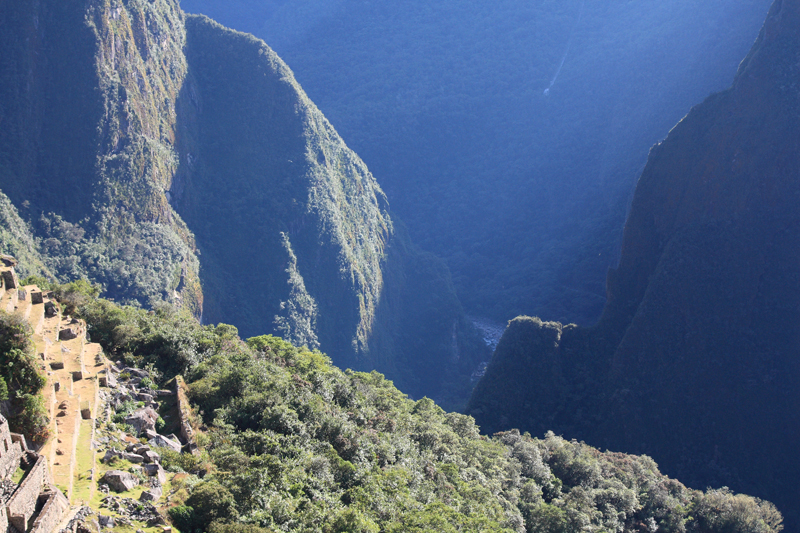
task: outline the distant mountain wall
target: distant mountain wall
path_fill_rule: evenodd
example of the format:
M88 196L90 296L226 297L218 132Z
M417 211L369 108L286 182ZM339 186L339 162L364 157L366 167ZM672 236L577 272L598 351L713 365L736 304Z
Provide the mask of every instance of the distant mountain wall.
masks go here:
M708 94L729 87L740 61L754 41L771 2L767 0L685 0L657 1L577 0L526 2L503 0L488 2L407 0L400 2L349 0L181 0L185 11L206 14L226 25L264 38L291 66L305 90L377 176L415 242L448 262L459 297L471 315L505 321L519 314L536 314L588 326L597 321L605 303L605 273L617 260L627 208L650 146L665 137L673 125ZM548 94L544 95L563 59L563 67Z
M639 181L625 230L619 267L608 274L608 303L597 326L584 329L522 317L510 322L484 377L474 391L468 410L485 430L494 431L511 426L537 433L551 429L600 446L650 455L668 473L681 476L690 486L726 485L774 501L785 515L788 532L800 528L797 443L800 439L800 228L800 44L800 0L776 0L756 43L741 65L732 88L708 98L674 128L664 142L654 147Z
M454 407L469 395L469 374L488 354L473 326L465 319L445 265L414 247L399 223L390 217L388 201L364 163L344 142L296 82L291 71L263 41L227 29L203 17L186 17L175 0L89 0L73 3L33 0L0 4L0 187L32 229L34 241L52 274L63 279L87 278L103 285L106 296L150 306L166 301L186 306L206 322L222 321L236 325L244 336L274 332L296 343L326 351L338 364L363 370L380 369L414 396L431 395Z

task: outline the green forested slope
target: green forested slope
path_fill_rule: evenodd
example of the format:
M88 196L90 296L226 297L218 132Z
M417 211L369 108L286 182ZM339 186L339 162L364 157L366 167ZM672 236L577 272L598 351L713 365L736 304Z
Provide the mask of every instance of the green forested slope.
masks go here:
M147 368L162 387L176 374L185 374L200 453L194 454L158 449L170 478L169 515L181 533L196 531L259 533L265 531L380 532L473 532L652 531L720 533L770 533L780 531L781 516L770 503L721 489L694 491L660 473L653 459L598 450L548 433L539 439L511 430L489 437L481 435L471 416L446 412L429 399L410 400L381 374L340 371L320 352L296 347L269 334L242 341L232 325L201 326L184 312L163 306L154 313L80 295L86 285L63 286L58 292L79 305L78 314L87 320L92 339L102 344L109 357Z
M111 297L146 304L177 299L198 314L203 303L197 275L198 267L192 236L168 202L167 194L178 157L174 149L174 113L170 111L184 76L182 12L172 2L74 2L6 2L0 5L0 123L0 186L43 240L42 247L52 273L62 278L87 276L101 283Z

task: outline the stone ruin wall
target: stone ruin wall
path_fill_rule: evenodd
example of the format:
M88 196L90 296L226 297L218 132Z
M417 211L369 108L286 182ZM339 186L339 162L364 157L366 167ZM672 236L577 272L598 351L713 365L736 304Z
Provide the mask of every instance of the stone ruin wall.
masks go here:
M69 502L65 496L58 490L44 493L39 496L39 499L45 499L44 505L33 525L28 533L50 533L54 531L60 522L64 512L69 508Z
M35 514L37 502L44 485L50 481L49 474L45 457L29 453L31 459L36 458L35 463L6 505L8 510L9 520L14 527L20 531L27 531L30 519Z
M175 377L175 385L177 402L180 420L180 435L186 444L192 445L194 441L194 433L189 420L189 415L191 412L191 406L185 390L186 385L181 375Z
M17 469L23 454L23 450L26 450L24 440L19 436L12 436L9 429L9 424L5 418L0 417L0 479L5 479L11 476Z

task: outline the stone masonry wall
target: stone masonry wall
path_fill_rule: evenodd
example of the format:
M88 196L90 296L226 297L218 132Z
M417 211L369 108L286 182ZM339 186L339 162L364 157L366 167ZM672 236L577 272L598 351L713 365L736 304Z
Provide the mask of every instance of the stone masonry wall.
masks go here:
M69 502L59 489L53 488L50 492L44 493L38 498L45 498L46 502L35 521L29 533L49 533L53 532L60 521L63 514L69 507Z
M186 444L192 444L194 440L194 432L189 421L189 415L191 412L191 407L185 389L185 383L182 376L176 376L175 381L176 394L180 420L180 435Z
M5 479L14 473L19 466L20 459L23 453L23 450L19 442L15 442L9 430L8 421L4 418L0 416L0 479Z
M21 531L28 531L28 522L34 514L38 497L42 490L44 484L49 481L49 478L46 459L42 456L37 456L36 461L7 504L10 523L16 528Z

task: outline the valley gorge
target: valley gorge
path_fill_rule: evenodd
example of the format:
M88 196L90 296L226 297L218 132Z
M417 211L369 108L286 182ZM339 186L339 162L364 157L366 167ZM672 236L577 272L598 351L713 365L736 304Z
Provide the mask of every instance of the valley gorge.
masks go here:
M535 224L536 217L559 216L557 194L539 196L519 174L498 190L487 179L477 191L446 172L419 189L435 167L402 178L395 172L412 166L398 150L389 181L409 216L412 191L420 192L419 212L441 205L437 216L400 220L380 182L306 93L290 68L266 42L185 10L177 0L9 0L0 4L0 409L16 438L47 455L54 472L38 482L59 508L33 511L49 518L41 532L145 531L149 533L406 532L574 532L774 533L797 530L799 416L800 232L800 0L775 0L756 42L739 67L732 86L696 105L649 153L625 215L625 180L636 160L634 145L648 144L668 115L630 128L641 138L618 141L633 115L620 116L604 150L604 186L579 181L546 184L573 191L570 205L583 215L556 222L574 229L567 244ZM729 3L725 14L703 5L697 19L734 20L729 42L740 42L756 4ZM619 25L639 13L631 5L585 6L593 33L600 14ZM580 92L569 66L572 33L557 81L543 97L556 108L560 88ZM471 203L487 197L466 223L440 199L455 190ZM663 94L641 108L676 110L691 92L716 83L710 71L697 86L664 105ZM679 22L647 10L646 22L658 21L653 43ZM506 313L527 307L556 315L518 316L500 335ZM551 10L558 21L581 22L568 2ZM510 144L474 169L476 180L513 148ZM309 16L289 0L270 16ZM617 263L610 256L623 214L627 218ZM555 320L578 315L588 321L602 309L598 323L588 327ZM580 199L593 190L610 193L599 208ZM489 211L507 221L507 232L490 232ZM452 247L443 259L428 251L438 239ZM485 278L465 279L465 264L479 265ZM603 296L594 272L610 262ZM314 7L323 16L345 3ZM514 210L500 205L516 189ZM429 138L431 151L448 137ZM568 145L567 136L541 142ZM413 97L397 99L399 113ZM687 13L679 1L669 13Z

